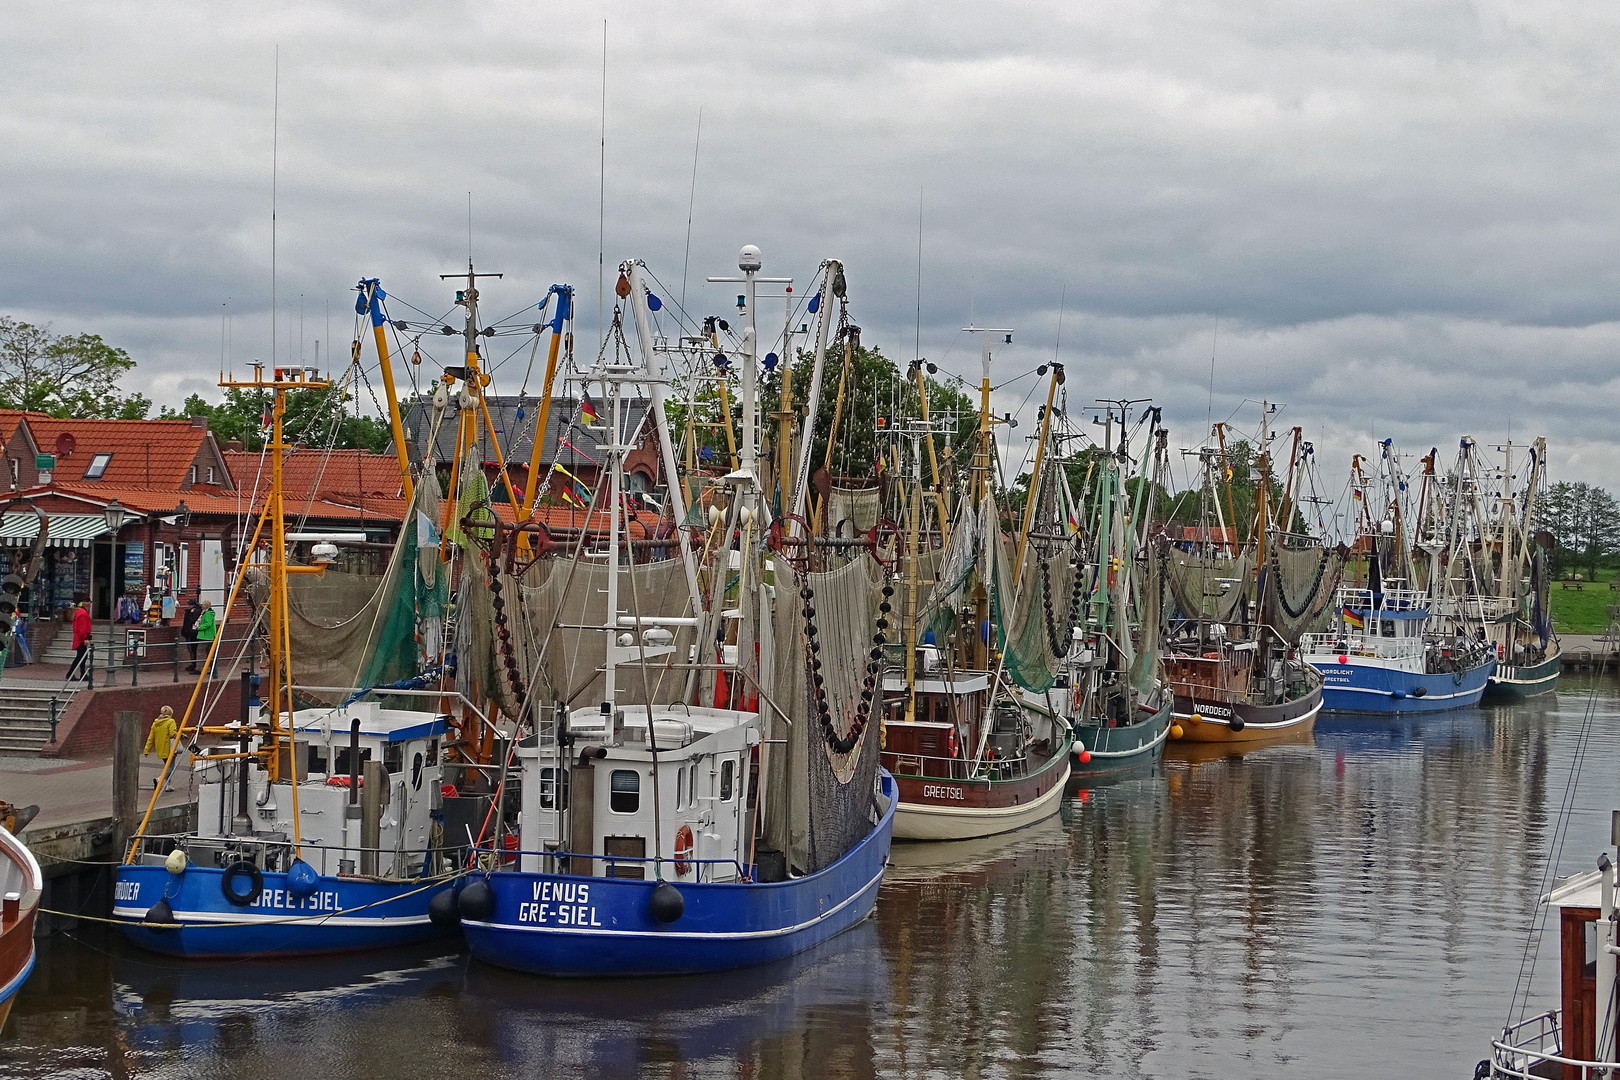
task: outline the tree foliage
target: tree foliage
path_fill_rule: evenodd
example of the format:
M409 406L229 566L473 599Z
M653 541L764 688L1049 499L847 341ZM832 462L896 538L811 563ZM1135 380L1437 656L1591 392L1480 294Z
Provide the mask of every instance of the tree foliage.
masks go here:
M1551 486L1542 501L1538 521L1539 527L1550 532L1554 540L1551 558L1554 575L1560 575L1577 568L1584 568L1590 577L1600 563L1620 552L1620 504L1606 489L1582 482L1561 482Z
M377 418L355 415L339 407L351 398L337 387L325 390L287 391L283 428L287 444L314 448L355 449L383 452L391 448L391 432L388 424ZM165 419L205 417L213 434L219 441L240 440L248 450L262 450L268 434L269 393L233 388L226 391L225 400L216 406L194 393L177 410L161 409L160 416Z
M135 368L135 362L124 349L108 344L97 334L52 335L49 326L39 326L0 315L0 407L47 413L59 417L115 419L144 419L150 412L152 402L140 393L124 395L117 391L120 378Z

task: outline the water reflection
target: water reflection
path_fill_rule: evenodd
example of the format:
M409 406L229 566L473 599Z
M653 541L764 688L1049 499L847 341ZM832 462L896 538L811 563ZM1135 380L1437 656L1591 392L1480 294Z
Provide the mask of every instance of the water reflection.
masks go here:
M1326 717L1309 740L1258 748L1176 747L1154 775L1079 794L1059 817L1010 837L952 845L897 845L874 919L787 965L702 979L548 983L438 952L288 964L179 964L131 952L95 934L49 942L0 1045L0 1074L8 1076L444 1076L510 1077L538 1075L728 1077L921 1076L1211 1076L1467 1075L1505 1014L1579 731L1590 713L1592 741L1560 873L1587 866L1607 832L1607 809L1620 803L1620 777L1594 763L1612 761L1620 716L1612 686L1572 683L1563 697L1414 718ZM1533 998L1545 1008L1555 995L1556 940L1543 939Z

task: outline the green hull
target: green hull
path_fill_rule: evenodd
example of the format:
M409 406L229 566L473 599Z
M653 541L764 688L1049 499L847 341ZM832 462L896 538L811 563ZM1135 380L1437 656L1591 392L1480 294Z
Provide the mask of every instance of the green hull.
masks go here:
M1518 667L1498 664L1496 672L1489 678L1484 696L1488 699L1503 700L1519 700L1535 696L1555 690L1561 667L1561 649L1538 664Z

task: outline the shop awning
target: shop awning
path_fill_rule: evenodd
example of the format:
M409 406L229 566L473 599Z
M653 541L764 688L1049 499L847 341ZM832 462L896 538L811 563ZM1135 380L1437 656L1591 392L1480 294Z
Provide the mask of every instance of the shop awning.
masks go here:
M99 514L48 514L47 547L87 548L97 538L109 532L104 516ZM0 546L28 546L38 537L40 520L35 513L10 512L5 514L0 522Z

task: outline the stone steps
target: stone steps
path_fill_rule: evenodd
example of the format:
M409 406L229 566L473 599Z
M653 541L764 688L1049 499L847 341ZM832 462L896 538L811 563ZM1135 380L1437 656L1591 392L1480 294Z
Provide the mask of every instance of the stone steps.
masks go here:
M51 741L52 698L56 700L56 716L60 719L66 712L75 692L0 686L0 754L34 754Z

